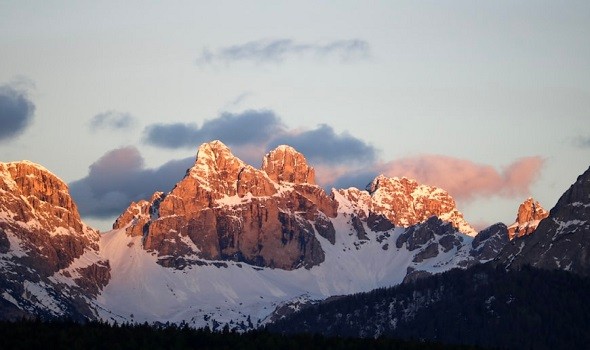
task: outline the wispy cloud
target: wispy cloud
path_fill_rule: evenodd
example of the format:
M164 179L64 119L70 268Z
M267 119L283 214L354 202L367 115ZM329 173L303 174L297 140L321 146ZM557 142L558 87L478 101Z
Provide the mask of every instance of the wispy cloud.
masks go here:
M128 113L120 112L111 110L98 114L91 118L89 125L91 131L96 131L100 129L118 130L130 128L135 123L135 119Z
M9 140L21 134L30 124L34 118L35 106L28 96L28 92L22 88L22 84L14 83L0 85L0 141Z
M332 57L344 62L358 60L367 58L370 54L370 47L367 41L359 39L353 39L339 40L323 43L315 43L297 42L291 39L277 39L273 40L259 40L231 46L218 48L217 50L212 51L207 48L203 49L201 56L196 59L197 65L206 65L216 63L222 63L227 64L235 62L246 61L258 63L267 63L271 62L278 63L294 57L306 57L315 58Z

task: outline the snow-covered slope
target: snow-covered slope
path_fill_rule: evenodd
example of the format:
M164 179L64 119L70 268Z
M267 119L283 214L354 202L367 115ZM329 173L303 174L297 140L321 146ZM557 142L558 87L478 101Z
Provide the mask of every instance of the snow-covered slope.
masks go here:
M359 240L357 231L350 226L351 213L344 213L332 220L337 232L335 244L316 234L325 253L325 261L309 269L303 268L288 270L259 267L232 261L205 261L179 269L164 267L159 264L157 254L145 251L142 247L141 237L127 235L123 228L105 233L101 241L101 250L110 262L112 270L112 279L97 299L102 318L119 321L178 322L185 321L196 327L207 325L214 327L228 323L231 327L244 328L258 325L279 306L291 300L320 300L331 296L349 294L402 283L409 270L435 273L476 261L469 256L472 238L454 231L428 239L423 244L417 243L413 251L408 250L406 242L398 249L395 245L402 235L409 231L404 228L396 228L383 232L374 232L365 227L367 239ZM436 256L424 259L417 259L429 246L451 236L457 239L458 244L445 252L445 248L437 245Z

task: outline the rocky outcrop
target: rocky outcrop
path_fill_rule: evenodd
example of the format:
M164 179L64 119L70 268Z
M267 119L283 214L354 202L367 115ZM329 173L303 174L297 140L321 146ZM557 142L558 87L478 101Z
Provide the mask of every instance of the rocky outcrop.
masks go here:
M281 145L267 154L263 160L262 169L269 177L269 178L278 183L283 183L283 182L299 184L300 183L315 184L315 172L313 168L307 165L305 157L289 146Z
M29 314L52 316L65 315L72 317L92 317L93 311L83 300L96 294L108 283L110 270L107 263L99 258L99 234L84 224L81 220L76 206L71 198L66 184L42 166L26 161L9 163L0 163L0 265L2 269L0 284L4 292L1 296L16 310ZM49 304L59 306L47 309ZM92 288L86 288L91 284Z
M590 276L590 168L576 179L577 180L560 198L555 206L551 209L547 218L541 220L533 234L514 238L496 260L498 264L504 265L508 268L519 268L524 265L531 265L535 267L547 269L562 269L586 276Z
M355 188L351 188L337 191L338 194L346 198L348 202L357 203L350 210L363 217L370 217L373 225L378 223L372 220L376 218L384 218L396 226L409 227L423 222L434 216L452 224L458 231L471 236L475 236L476 232L466 221L456 207L454 199L445 191L440 188L419 184L414 180L406 178L389 178L379 174L367 187L367 191L361 191ZM388 224L379 219L379 224Z
M408 227L422 222L433 216L437 216L442 220L450 223L460 231L468 235L474 236L476 232L464 219L462 213L457 210L455 201L447 192L439 188L419 184L414 180L406 178L390 178L380 175L373 180L367 187L368 190L373 200L373 211L377 212L384 215L397 226L401 226Z
M144 248L163 257L167 256L182 257L184 264L189 256L209 260L230 260L244 262L259 266L293 269L301 266L309 268L322 262L325 258L315 232L333 244L335 240L335 230L329 218L335 218L337 205L321 188L314 184L314 169L307 165L304 156L287 146L281 146L264 156L262 171L241 162L221 141L214 141L203 145L199 148L195 164L169 194L155 194L151 200L132 204L115 222L114 228L125 228L129 235L142 235ZM166 264L170 264L170 258L165 258Z
M527 198L519 207L516 221L508 227L508 235L510 239L517 237L521 237L533 233L541 221L549 215L549 212L544 209L538 202L532 198Z
M456 232L450 223L445 223L437 217L434 216L422 223L411 227L398 237L396 241L396 247L400 248L405 245L409 251L413 251L427 245L427 243L433 243L437 245L436 249L430 248L428 255L436 256L438 251L438 244L440 244L445 252L451 250L452 248L461 246L462 242L461 238L455 235ZM442 236L440 238L436 236ZM438 242L434 242L436 239Z
M9 163L0 163L0 188L3 194L0 204L2 211L10 215L10 219L19 222L35 222L36 226L50 232L55 232L61 228L70 229L76 232L80 232L84 229L76 207L69 194L66 184L46 169L36 164L26 161Z

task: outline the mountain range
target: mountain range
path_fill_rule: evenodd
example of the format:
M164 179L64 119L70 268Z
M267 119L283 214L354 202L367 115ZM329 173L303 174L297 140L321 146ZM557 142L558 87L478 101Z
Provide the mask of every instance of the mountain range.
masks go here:
M65 316L78 320L103 320L111 322L187 323L195 327L250 329L293 317L300 310L348 295L402 284L409 286L455 268L468 271L484 264L498 266L507 271L516 271L528 266L549 270L564 270L584 277L590 274L589 238L590 226L590 169L580 176L548 213L532 197L522 202L513 225L495 224L478 232L465 220L452 197L443 189L418 183L413 179L378 176L364 189L351 188L326 191L315 183L315 173L302 154L288 146L280 146L265 155L259 170L238 159L220 140L200 145L194 164L170 191L154 193L151 198L132 203L116 220L111 231L100 233L83 223L66 184L42 166L26 161L0 164L0 317L4 319L27 317L51 318Z

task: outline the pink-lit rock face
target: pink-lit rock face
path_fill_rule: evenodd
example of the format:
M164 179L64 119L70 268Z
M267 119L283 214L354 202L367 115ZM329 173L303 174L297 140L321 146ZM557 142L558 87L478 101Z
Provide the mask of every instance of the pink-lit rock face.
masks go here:
M185 177L168 193L155 193L151 200L134 203L115 221L114 228L125 228L128 235L144 236L143 245L146 250L157 252L164 266L174 266L185 264L178 257L191 255L204 260L232 260L245 262L260 266L290 269L317 265L325 259L318 237L323 237L333 245L337 238L332 220L340 214L338 197L355 207L352 223L360 239L366 239L365 227L376 232L388 231L395 226L408 227L425 221L433 216L450 223L458 230L474 236L476 232L465 221L447 192L439 188L422 185L411 179L379 176L369 185L368 192L355 189L339 190L328 196L323 189L315 184L314 169L308 165L304 156L290 146L279 146L264 157L261 170L241 162L220 140L200 145L195 163L187 172Z
M542 207L539 202L531 198L527 198L519 207L516 221L508 227L508 235L511 240L516 237L521 237L533 233L542 219L546 218L550 213Z
M45 261L39 261L39 267L48 272L54 272L69 265L72 261L80 256L86 247L98 248L99 234L82 223L77 208L69 194L67 185L61 180L44 168L31 162L24 162L0 163L0 210L6 218L0 221L0 227L3 231L10 231L25 243L24 249L29 249L46 257Z
M93 312L83 301L82 297L95 297L110 279L110 267L109 262L101 258L99 252L99 233L85 225L81 220L76 206L70 196L67 185L60 179L43 167L27 161L8 163L0 163L0 254L2 254L2 277L0 281L5 296L9 294L13 305L20 305L32 314L38 311L42 314L59 315L67 309L76 310L71 317L91 317ZM44 295L44 299L31 297L23 289L26 283L34 283L38 291ZM2 311L8 314L7 318L23 316L18 310L9 308ZM58 305L61 307L46 311L47 305ZM77 306L68 306L75 298L79 298Z
M314 184L314 169L307 165L305 157L290 147L281 146L265 155L262 171L240 161L220 140L201 145L195 164L169 194L157 194L149 201L134 202L117 220L113 228L125 227L129 235L144 235L144 249L156 251L161 256L179 256L193 254L208 260L231 260L242 261L260 266L293 269L301 266L308 267L321 263L324 259L324 254L316 237L316 232L334 243L334 229L329 217L335 217L337 205L320 187ZM169 259L161 262L167 266L174 266L175 262Z
M262 170L269 176L269 178L278 183L297 183L295 184L305 183L313 185L315 184L315 172L313 168L307 165L307 162L304 156L291 147L289 146L282 145L273 150L266 155L263 160Z
M370 194L373 211L386 217L397 226L408 227L425 221L432 216L438 217L442 220L450 223L458 230L468 235L475 236L476 232L465 220L461 212L457 210L455 201L445 190L432 186L420 184L414 180L406 178L389 178L382 175L374 179L367 188Z

